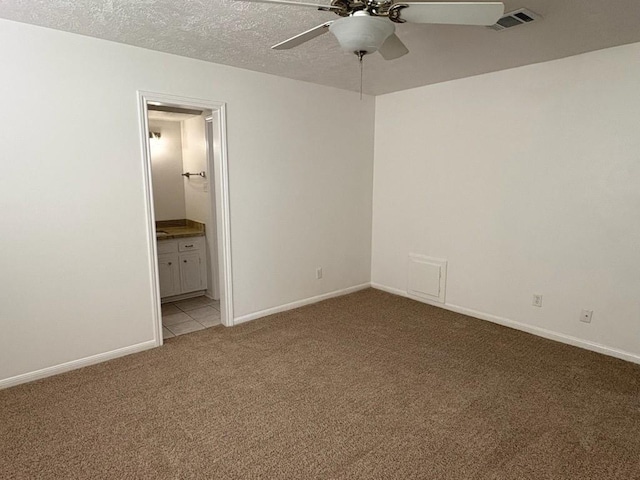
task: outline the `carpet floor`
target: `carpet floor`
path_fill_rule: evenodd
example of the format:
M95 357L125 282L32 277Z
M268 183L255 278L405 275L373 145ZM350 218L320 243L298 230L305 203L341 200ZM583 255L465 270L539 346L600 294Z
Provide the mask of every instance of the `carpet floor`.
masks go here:
M550 479L640 479L640 366L635 365L371 289L229 328L220 326L167 340L166 346L9 389L0 392L0 475L2 479Z

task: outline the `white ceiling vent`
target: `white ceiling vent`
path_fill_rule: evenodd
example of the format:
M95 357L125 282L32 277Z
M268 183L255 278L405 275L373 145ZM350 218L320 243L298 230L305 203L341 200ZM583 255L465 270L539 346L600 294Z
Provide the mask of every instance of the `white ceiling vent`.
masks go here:
M496 24L486 27L498 31L505 30L520 25L533 22L541 19L540 16L527 9L523 8L508 13L499 19Z

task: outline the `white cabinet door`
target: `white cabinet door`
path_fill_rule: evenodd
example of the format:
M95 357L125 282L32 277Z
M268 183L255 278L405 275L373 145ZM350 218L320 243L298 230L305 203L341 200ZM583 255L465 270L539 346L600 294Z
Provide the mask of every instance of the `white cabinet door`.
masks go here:
M201 267L203 260L201 253L198 251L180 254L180 268L182 292L183 293L200 290L206 288L201 271Z
M204 237L188 237L179 240L169 239L158 241L158 267L161 298L169 297L207 289L206 249Z
M180 294L180 274L178 254L163 254L158 256L158 268L159 274L160 296L163 297Z

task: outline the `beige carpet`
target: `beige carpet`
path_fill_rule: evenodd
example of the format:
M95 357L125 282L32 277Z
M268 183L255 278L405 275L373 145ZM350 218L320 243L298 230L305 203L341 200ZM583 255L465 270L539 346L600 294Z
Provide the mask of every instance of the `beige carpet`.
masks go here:
M217 327L168 340L164 347L0 392L0 477L4 479L279 479L640 479L640 367L371 289L231 328Z

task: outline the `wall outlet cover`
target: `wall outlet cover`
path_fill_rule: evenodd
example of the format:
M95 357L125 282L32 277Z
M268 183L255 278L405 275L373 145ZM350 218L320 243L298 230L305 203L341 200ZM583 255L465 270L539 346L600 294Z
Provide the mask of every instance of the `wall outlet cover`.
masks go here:
M583 309L580 316L580 321L586 323L591 323L593 311L589 310Z
M539 294L534 294L533 296L532 305L536 307L542 307L543 300L543 296Z

